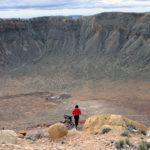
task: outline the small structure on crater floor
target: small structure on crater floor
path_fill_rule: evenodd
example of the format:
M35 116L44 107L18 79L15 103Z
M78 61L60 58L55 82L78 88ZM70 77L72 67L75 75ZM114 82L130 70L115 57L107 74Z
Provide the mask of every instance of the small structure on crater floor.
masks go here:
M67 99L71 97L71 95L66 93L62 93L64 94L57 95L55 96L52 94L45 99L49 101L50 100L60 100Z

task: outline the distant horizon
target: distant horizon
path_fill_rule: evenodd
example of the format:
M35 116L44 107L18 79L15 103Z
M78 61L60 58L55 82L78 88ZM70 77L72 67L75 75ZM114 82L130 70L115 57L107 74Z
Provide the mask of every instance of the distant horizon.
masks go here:
M68 17L72 18L85 17L97 15L103 13L132 13L139 14L150 13L150 11L148 12L120 12L122 11L118 12L112 12L114 11L110 12L102 12L90 15L51 15L39 16L31 17L25 18L27 17L23 18L19 17L15 17L1 18L0 16L0 19L5 19L3 20L8 19L26 19L24 20L28 19L40 18L44 17L42 18L47 17L66 17L70 18Z
M5 18L22 18L20 19L48 16L67 16L76 15L89 16L105 12L128 12L139 13L150 12L150 0L91 0L69 0L71 1L63 0L54 0L56 1L50 0L22 0L7 0L3 1L0 1L0 18L4 19Z

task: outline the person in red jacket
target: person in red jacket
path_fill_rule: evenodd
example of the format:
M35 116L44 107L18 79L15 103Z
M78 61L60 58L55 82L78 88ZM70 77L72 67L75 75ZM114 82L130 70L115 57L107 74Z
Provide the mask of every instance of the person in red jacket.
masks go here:
M81 115L81 110L80 110L78 105L76 105L72 112L72 114L74 115L75 125L77 130L77 128L79 120L79 115Z

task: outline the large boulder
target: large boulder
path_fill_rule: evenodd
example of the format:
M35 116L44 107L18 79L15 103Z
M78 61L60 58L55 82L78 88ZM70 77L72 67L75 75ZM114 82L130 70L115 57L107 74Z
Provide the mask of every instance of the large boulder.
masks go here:
M127 130L129 126L131 126L137 128L137 129L147 131L147 127L144 125L136 122L132 120L126 118L120 115L101 115L97 116L92 116L88 118L85 122L84 126L83 127L83 131L91 133L95 133L100 132L106 127L108 127L112 129L121 130L119 131L123 130Z
M16 144L17 142L17 135L14 131L10 130L0 130L0 144Z
M49 135L51 136L52 140L55 140L56 139L67 135L68 131L65 125L61 123L57 123L55 124L50 126L48 130Z

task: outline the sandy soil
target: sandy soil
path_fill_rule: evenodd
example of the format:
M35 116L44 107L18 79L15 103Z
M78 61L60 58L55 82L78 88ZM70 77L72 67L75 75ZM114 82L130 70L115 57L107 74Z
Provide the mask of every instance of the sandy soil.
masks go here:
M81 120L85 120L89 116L99 114L121 114L127 117L150 126L150 92L149 94L150 88L150 82L120 82L116 81L112 82L106 81L98 84L93 87L93 84L89 82L88 84L84 86L79 89L71 89L63 91L50 92L56 94L67 92L73 96L69 99L53 101L47 101L46 98L51 93L45 93L36 94L38 93L20 94L16 94L16 96L2 97L0 99L0 128L11 129L16 130L25 129L28 127L43 123L47 123L55 121L64 121L63 114L71 114L72 110L77 103L82 110L82 114L80 118Z

